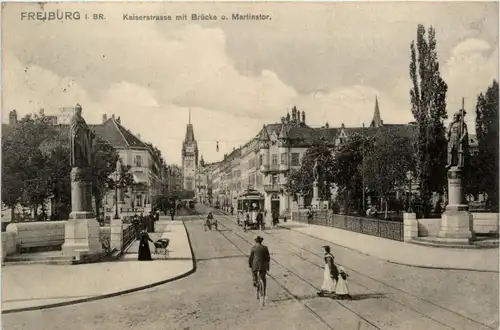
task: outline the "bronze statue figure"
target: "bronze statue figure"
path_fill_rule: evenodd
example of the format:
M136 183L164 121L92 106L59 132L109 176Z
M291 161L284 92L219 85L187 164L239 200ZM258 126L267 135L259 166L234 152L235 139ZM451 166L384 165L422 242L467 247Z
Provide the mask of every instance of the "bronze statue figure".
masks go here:
M316 182L318 182L320 178L320 167L318 163L318 160L316 159L313 169L313 174Z
M464 120L465 114L466 114L465 110L461 109L454 114L453 119L448 128L447 137L448 143L448 147L447 168L451 168L452 166L456 166L459 168L464 168L465 156L468 150L468 134L467 125Z
M71 151L71 166L81 168L87 167L91 165L91 155L93 134L90 130L82 116L81 117L82 108L80 104L75 105L74 115L71 119L70 129Z

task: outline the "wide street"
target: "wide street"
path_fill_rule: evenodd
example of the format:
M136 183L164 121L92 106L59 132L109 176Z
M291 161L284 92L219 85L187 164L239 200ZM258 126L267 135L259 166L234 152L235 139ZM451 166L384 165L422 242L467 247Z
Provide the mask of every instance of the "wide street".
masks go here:
M472 329L497 329L498 299L498 274L478 272L424 269L392 264L332 244L332 251L338 264L343 265L350 275L348 284L354 301L339 301L315 296L321 284L323 261L321 247L326 242L293 231L279 228L268 230L261 234L272 255L270 278L268 282L269 300L266 306L261 310L255 297L246 258L257 231L245 232L235 224L234 218L216 213L220 228L219 232L204 230L201 216L186 216L185 220L197 262L196 273L183 279L147 290L113 298L65 307L3 315L3 328L8 330L73 329L251 329ZM198 206L200 213L206 212L203 206Z

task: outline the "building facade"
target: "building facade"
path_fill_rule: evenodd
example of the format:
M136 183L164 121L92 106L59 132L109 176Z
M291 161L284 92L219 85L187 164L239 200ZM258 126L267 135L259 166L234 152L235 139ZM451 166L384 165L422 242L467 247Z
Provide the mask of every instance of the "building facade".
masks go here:
M243 146L226 156L212 172L212 184L214 188L214 193L222 205L228 201L228 195L232 206L237 207L237 198L247 189L254 189L262 194L263 200L258 207L266 211L268 218L274 211L281 216L289 214L294 198L285 191L288 173L301 167L304 154L313 144L315 140L322 139L330 143L334 146L348 142L351 135L357 133L368 136L387 131L392 131L399 135L414 137L416 133L415 126L411 124L384 124L381 118L378 99L375 99L374 113L369 125L358 127L347 127L343 124L339 127L331 127L326 122L322 127L314 128L307 125L305 112L295 108L277 123L264 125L258 134ZM237 163L239 159L239 176L232 170L232 176L228 176L230 167ZM470 136L472 150L477 145L475 136ZM331 188L334 196L336 188Z
M161 194L161 188L163 180L161 168L164 166L153 156L153 151L146 143L141 140L140 135L135 135L129 130L122 125L120 117L116 118L114 114L109 118L103 113L101 124L91 126L95 133L104 140L110 142L119 154L122 165L128 168L133 177L133 185L120 190L118 196L118 208L120 214L137 213L147 213L152 209L153 197ZM110 217L116 211L114 191L110 190L106 195L103 204L106 210L106 216Z
M104 216L110 218L114 216L116 209L116 200L118 200L118 208L119 214L149 212L152 207L152 196L159 193L160 182L163 180L161 170L164 165L158 163L153 156L153 152L148 145L122 125L120 117L115 118L115 114L108 118L106 114L103 114L101 124L89 124L89 128L101 139L110 143L118 152L122 165L128 168L133 177L133 185L124 189L120 189L116 198L114 190L108 191L103 198L102 205L104 206L102 211L97 212L101 217ZM12 110L9 114L9 125L2 125L2 134L8 134L11 128L16 125L18 120L16 111ZM59 127L62 130L69 130L69 124L59 124L57 116L47 116L52 124ZM52 209L56 206L54 200L47 209L49 218ZM67 107L62 109L68 112L73 112L72 108ZM42 109L39 113L43 113Z
M189 121L186 128L186 133L184 141L182 145L181 158L182 156L183 180L184 180L183 185L184 190L195 191L196 187L196 173L198 166L198 149L197 142L194 136L194 129L191 123L191 116L189 112Z

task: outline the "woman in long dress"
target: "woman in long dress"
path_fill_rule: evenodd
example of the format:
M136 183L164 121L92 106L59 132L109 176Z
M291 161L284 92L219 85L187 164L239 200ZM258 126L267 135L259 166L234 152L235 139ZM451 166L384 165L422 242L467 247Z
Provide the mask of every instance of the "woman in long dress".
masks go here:
M340 266L339 265L338 271L339 269L339 275L335 290L336 292L336 296L341 299L351 299L348 288L347 283L347 279L348 275L345 271L344 267Z
M141 232L139 234L139 239L138 260L141 261L148 261L152 260L151 252L149 244L149 242L153 242L153 241L149 236L147 230L147 226L145 226Z
M334 260L334 256L330 252L330 246L325 246L323 247L325 255L324 261L325 259L325 264L323 276L323 282L320 293L319 291L317 295L333 294L335 293L335 289L338 277L338 271L335 265Z

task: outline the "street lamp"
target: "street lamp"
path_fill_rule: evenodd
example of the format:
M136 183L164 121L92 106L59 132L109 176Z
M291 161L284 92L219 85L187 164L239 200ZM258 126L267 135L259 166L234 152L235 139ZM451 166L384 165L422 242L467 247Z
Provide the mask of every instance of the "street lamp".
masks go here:
M115 172L114 175L115 196L115 212L114 219L118 219L120 218L118 212L118 186L120 178L120 174L117 172Z
M413 175L414 175L413 171L409 170L406 174L406 177L409 183L409 190L408 207L408 213L413 213L411 204L412 196L412 180L414 179Z
M118 212L118 186L120 182L121 176L121 163L119 159L116 164L116 168L115 172L113 176L115 189L115 212L114 219L120 219Z

